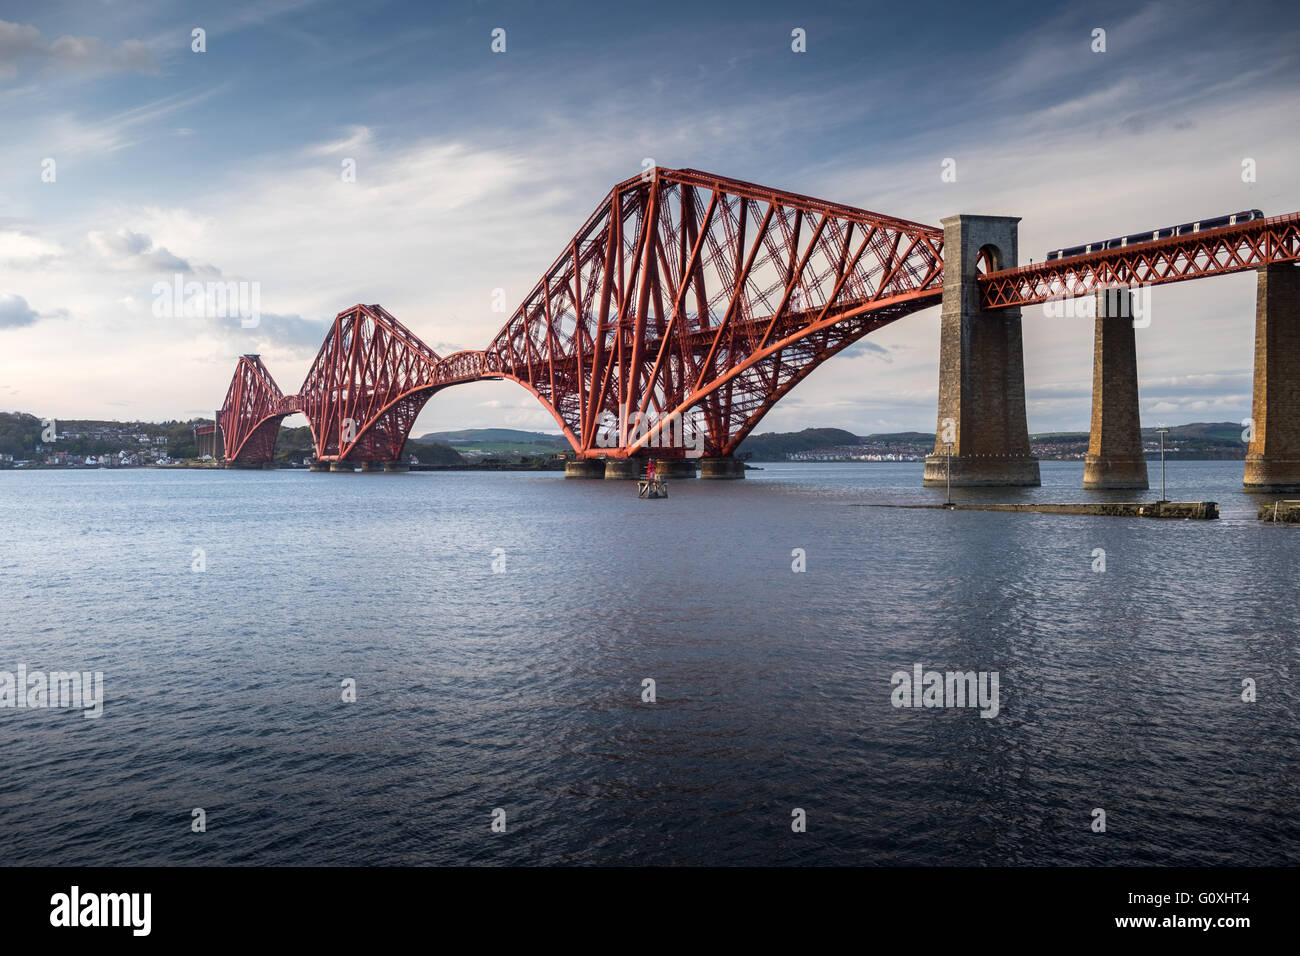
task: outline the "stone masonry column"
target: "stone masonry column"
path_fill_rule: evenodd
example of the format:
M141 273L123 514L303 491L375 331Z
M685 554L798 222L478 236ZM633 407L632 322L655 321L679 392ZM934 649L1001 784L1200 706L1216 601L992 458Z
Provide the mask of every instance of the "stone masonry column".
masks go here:
M1278 263L1257 269L1257 292L1252 416L1254 428L1246 459L1244 478L1244 491L1271 493L1300 491L1300 266L1288 263Z
M1141 440L1135 336L1131 293L1125 289L1108 289L1095 292L1096 309L1090 438L1083 479L1084 489L1148 489L1148 474Z
M1039 461L1031 454L1027 430L1020 309L1014 308L988 312L981 311L976 280L979 253L986 249L992 271L1018 264L1017 217L960 215L944 218L944 256L938 424L934 454L926 458L923 481L926 486L944 486L946 478L945 440L954 442L950 479L953 486L1039 486Z

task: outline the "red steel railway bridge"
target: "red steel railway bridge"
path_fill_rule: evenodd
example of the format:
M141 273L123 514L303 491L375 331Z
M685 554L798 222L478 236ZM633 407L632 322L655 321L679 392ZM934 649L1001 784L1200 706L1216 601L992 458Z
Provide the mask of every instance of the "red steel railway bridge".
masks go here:
M963 214L945 218L940 228L694 170L654 169L613 187L484 350L439 355L380 305L357 305L338 313L300 389L285 395L257 354L241 356L215 426L203 435L214 444L218 428L228 465L254 467L271 462L282 419L301 412L311 426L317 470L400 469L403 446L420 410L440 389L475 381L509 379L530 391L554 418L575 453L565 472L570 477L634 478L652 457L665 475L743 478L735 450L768 411L820 364L875 330L934 304L942 308L936 452L926 462L924 482L960 485L1037 485L1040 478L1027 430L1020 308L1051 300L1095 295L1093 418L1084 487L1145 487L1130 289L1248 270L1258 271L1252 435L1244 478L1248 490L1300 490L1300 212L1018 266L1017 218Z

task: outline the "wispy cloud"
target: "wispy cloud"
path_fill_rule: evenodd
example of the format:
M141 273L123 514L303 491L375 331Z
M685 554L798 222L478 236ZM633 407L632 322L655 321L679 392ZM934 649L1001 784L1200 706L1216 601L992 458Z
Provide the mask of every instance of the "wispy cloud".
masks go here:
M167 248L156 245L150 237L123 227L112 233L95 231L88 234L87 238L91 247L101 259L113 267L154 272L169 272L190 273L196 271L190 262L170 252ZM209 268L202 270L211 274L217 274L215 270Z
M126 40L113 46L93 36L62 35L48 42L41 32L32 26L0 20L0 79L12 78L18 74L25 63L33 63L43 70L92 74L118 72L159 73L159 68L148 46L140 40Z

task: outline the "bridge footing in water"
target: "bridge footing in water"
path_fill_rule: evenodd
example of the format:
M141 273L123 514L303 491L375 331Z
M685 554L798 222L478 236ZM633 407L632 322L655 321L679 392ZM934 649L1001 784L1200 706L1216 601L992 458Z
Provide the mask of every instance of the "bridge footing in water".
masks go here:
M1283 493L1300 491L1300 267L1288 262L1258 268L1252 415L1253 431L1246 459L1243 487L1246 492Z
M663 458L655 460L656 472L657 477L663 479L694 479L697 475L697 460L686 458Z
M741 479L745 478L745 466L744 461L732 457L700 458L700 479L718 479L722 480Z
M646 460L642 458L612 458L604 460L604 479L611 480L634 480L640 478L646 471Z
M579 479L603 479L605 475L605 461L598 459L576 459L565 462L565 477Z
M565 463L565 478L628 480L642 478L646 471L647 460L643 458L623 459L574 459ZM654 459L657 477L663 479L684 479L697 477L697 460L681 458Z

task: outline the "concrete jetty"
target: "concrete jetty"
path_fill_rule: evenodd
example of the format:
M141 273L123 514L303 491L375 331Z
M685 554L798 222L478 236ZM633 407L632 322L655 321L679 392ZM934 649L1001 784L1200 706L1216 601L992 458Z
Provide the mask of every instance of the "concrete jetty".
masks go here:
M965 510L1127 517L1174 518L1206 520L1219 518L1218 503L1211 501L1189 502L1156 501L1152 502L1042 503L1004 504L869 504L865 506L911 509Z
M1262 504L1258 507L1258 516L1260 520L1283 523L1300 523L1300 500L1283 500Z

